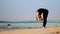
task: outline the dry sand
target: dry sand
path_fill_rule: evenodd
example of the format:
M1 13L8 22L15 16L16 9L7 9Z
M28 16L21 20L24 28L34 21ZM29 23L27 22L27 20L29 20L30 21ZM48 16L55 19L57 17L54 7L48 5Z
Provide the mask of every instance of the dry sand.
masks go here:
M4 31L0 31L0 34L60 34L60 26L55 26L51 27L47 27L43 29L44 28L37 28L25 29L12 29Z

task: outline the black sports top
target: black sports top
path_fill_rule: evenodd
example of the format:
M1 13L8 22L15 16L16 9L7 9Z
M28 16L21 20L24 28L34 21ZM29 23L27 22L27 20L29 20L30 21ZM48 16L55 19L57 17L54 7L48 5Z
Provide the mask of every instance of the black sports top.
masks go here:
M37 10L39 13L40 16L43 12L43 14L47 14L48 12L48 10L43 8L41 8Z

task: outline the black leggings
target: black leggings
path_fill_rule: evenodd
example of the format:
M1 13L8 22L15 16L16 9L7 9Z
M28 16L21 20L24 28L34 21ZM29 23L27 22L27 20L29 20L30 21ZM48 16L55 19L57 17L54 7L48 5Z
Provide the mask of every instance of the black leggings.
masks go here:
M43 27L45 27L47 22L48 12L48 11L44 12L43 13Z

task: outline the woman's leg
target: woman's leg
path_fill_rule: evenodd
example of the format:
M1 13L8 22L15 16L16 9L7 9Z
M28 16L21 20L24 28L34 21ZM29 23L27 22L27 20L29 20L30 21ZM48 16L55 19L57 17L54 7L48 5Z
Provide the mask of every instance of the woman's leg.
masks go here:
M46 27L47 19L48 15L48 11L47 10L44 14L43 12L43 27Z

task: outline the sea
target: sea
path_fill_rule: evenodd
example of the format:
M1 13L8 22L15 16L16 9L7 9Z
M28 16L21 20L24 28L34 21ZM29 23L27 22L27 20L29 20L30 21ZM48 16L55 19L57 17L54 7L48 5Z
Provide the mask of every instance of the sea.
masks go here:
M21 29L34 28L39 28L43 26L43 21L38 22L34 20L26 21L28 20L24 21L0 21L0 31L3 31L9 29ZM48 20L46 26L46 27L55 26L60 26L60 20Z

